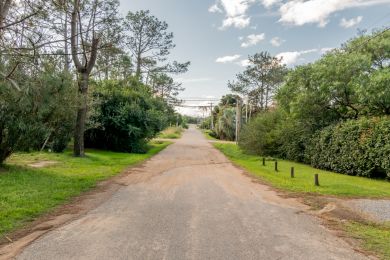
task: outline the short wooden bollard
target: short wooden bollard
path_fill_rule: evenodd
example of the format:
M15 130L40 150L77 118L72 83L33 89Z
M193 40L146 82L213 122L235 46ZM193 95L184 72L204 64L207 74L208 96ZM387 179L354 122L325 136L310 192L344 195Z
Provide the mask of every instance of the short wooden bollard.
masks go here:
M315 182L315 186L320 186L319 181L319 174L315 174L314 176Z
M262 163L264 167L266 165L266 161L264 157L263 158L262 162L264 163Z
M294 178L295 176L295 171L294 167L291 167L291 178Z
M278 161L275 161L275 171L278 172Z

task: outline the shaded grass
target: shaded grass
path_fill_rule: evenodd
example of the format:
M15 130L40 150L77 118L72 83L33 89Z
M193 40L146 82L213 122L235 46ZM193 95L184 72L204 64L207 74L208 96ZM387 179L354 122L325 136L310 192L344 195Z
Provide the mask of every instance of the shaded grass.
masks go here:
M365 224L354 222L346 224L346 229L353 237L362 240L362 247L366 250L376 252L383 259L390 259L390 226L388 225Z
M206 139L211 140L220 140L210 135L212 132L211 130L202 130L202 132L206 138Z
M177 139L181 138L182 134L184 130L182 127L168 127L168 128L161 132L158 136L158 138L169 139Z
M26 223L47 212L57 206L70 200L71 198L96 186L97 182L107 179L122 172L127 167L141 162L151 157L169 145L169 142L155 142L150 144L150 150L145 154L138 154L118 153L106 151L94 150L87 150L86 158L75 158L70 151L61 154L36 152L32 153L17 153L7 160L3 170L0 173L0 237L22 226ZM51 161L56 162L56 164L40 168L33 168L28 166L29 164L41 161Z
M238 146L234 144L229 144L215 143L214 146L225 154L231 160L238 165L242 167L255 176L258 177L271 185L277 188L293 192L310 193L328 195L333 195L343 197L358 197L381 198L390 197L390 182L334 173L327 171L316 169L310 166L285 160L278 160L279 173L274 171L274 162L268 160L266 166L262 166L262 157L244 154ZM314 186L314 174L319 174L320 186L318 187ZM289 176L291 167L295 167L295 178L293 179Z

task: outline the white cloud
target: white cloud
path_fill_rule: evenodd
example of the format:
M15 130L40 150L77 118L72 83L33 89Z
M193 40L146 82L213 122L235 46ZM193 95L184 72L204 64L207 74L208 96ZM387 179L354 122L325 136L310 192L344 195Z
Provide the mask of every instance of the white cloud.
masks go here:
M309 23L315 23L322 27L326 26L329 17L332 13L346 9L350 8L375 5L382 4L390 4L390 0L305 0L290 0L282 5L279 10L281 17L279 21L288 24L299 26Z
M282 59L282 63L288 65L292 65L296 63L302 55L311 53L316 52L319 50L317 49L312 49L308 50L301 51L283 52L276 55L277 58Z
M214 13L222 13L222 11L218 5L217 4L213 4L215 5L210 6L208 10L209 12Z
M270 42L273 46L278 47L282 45L285 41L285 40L279 38L279 37L275 37L271 39Z
M341 27L348 28L358 25L362 20L364 18L361 16L357 16L359 17L349 19L343 18L341 19L340 24Z
M246 48L248 47L257 45L257 44L265 39L265 34L263 33L261 34L257 34L259 35L254 34L248 35L245 39L245 40L241 45L241 47Z
M250 65L251 64L249 60L250 59L246 59L242 60L237 64L243 67L246 67Z
M246 14L251 5L255 3L258 0L217 0L217 2L209 8L209 12L215 13L218 12L225 12L225 17L220 28L221 29L225 29L229 27L235 27L241 29L249 26L250 22L250 17Z
M231 56L226 56L217 58L216 61L218 63L231 63L238 60L241 56L242 55L233 55Z
M235 27L239 29L242 29L246 27L250 24L250 18L244 15L240 16L232 17L228 17L224 19L221 27L220 28L220 29L224 29L230 27Z
M267 8L269 8L276 4L281 2L281 0L263 0L261 1L263 5Z

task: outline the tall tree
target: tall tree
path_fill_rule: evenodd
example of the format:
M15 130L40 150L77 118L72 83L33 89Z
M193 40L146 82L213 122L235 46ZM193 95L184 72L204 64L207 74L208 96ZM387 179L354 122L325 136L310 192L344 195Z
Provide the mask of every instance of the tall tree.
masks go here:
M74 137L74 156L84 156L84 139L85 125L87 116L88 90L90 75L97 59L99 49L109 46L110 42L105 43L101 41L108 38L103 35L107 32L112 20L116 19L117 15L117 11L118 1L105 1L101 0L87 1L73 0L73 8L71 16L71 52L74 65L78 75L78 89L81 96L81 101L78 109Z
M171 104L176 104L179 102L177 98L179 92L184 90L184 88L182 88L182 84L180 83L175 82L173 78L164 73L157 73L152 76L151 83L152 90L155 94L159 96Z
M267 110L272 103L274 94L283 81L285 74L286 76L287 71L286 67L282 64L280 59L273 57L267 52L261 52L249 57L249 65L244 72L237 75L237 80L228 83L229 88L233 91L241 94L247 97L251 105L255 106L259 110Z
M159 20L148 11L141 10L135 13L129 12L126 17L124 25L125 29L128 33L126 43L134 57L136 65L136 77L141 78L142 69L146 66L150 65L154 65L159 61L165 61L167 55L169 55L171 49L175 47L173 40L173 33L167 31L169 27L167 23Z

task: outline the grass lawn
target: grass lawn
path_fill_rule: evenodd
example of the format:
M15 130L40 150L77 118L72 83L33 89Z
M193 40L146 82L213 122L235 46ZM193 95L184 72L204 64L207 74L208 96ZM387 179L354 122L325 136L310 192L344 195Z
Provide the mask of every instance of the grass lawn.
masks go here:
M262 158L257 156L247 155L242 152L237 145L233 144L215 143L213 145L225 154L229 159L249 172L274 187L283 190L305 194L310 193L326 195L334 195L340 197L354 197L377 198L390 198L390 182L359 177L344 175L316 169L310 166L283 160L278 160L278 165L279 171L276 173L274 169L274 161L266 160L266 166L262 166ZM346 222L341 225L351 236L360 240L364 249L374 252L382 259L390 259L390 223L386 224L373 224L353 222ZM314 186L314 176L315 172L319 174L320 187ZM291 167L295 167L295 179L290 178L290 171Z
M328 195L333 195L343 197L390 198L390 181L374 180L366 178L344 175L316 169L310 166L293 162L282 160L278 160L279 173L274 171L274 161L266 161L266 166L262 166L262 158L257 156L247 155L242 152L236 144L229 144L215 143L214 146L225 154L229 159L249 172L275 187L281 189L294 192L313 193ZM320 187L314 186L314 174L319 174ZM293 179L289 176L291 167L295 167L295 178Z
M184 130L182 127L168 127L168 128L161 132L158 136L158 138L167 139L177 139L181 138L182 134Z
M354 237L358 239L362 240L362 245L365 250L376 252L383 259L390 259L390 225L385 225L365 224L357 223L353 222L346 225L346 230Z
M0 173L0 237L24 225L24 224L45 213L56 206L68 201L75 196L94 187L98 181L104 180L120 173L127 167L138 163L151 157L169 145L169 142L153 142L150 149L147 154L132 154L93 150L87 150L86 158L77 158L73 157L70 151L60 154L42 152L26 153L16 153L9 158ZM27 165L43 161L51 161L55 164L41 168L34 168Z

